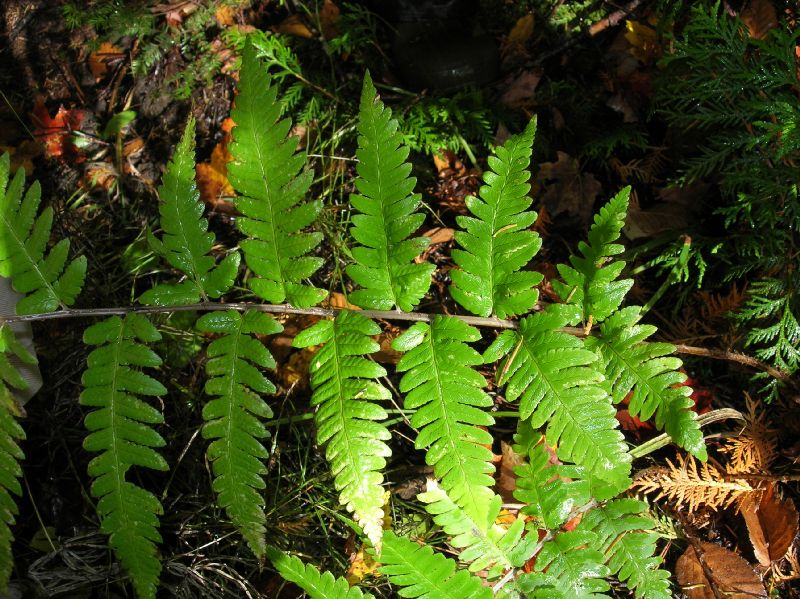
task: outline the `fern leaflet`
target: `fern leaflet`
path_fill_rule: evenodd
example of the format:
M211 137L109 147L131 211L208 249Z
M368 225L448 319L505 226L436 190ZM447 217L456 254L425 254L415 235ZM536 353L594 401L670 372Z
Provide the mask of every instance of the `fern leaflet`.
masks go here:
M375 547L379 549L382 533L384 495L382 470L391 451L385 443L391 436L381 421L387 419L387 413L381 406L368 400L390 399L389 391L373 379L387 375L383 367L362 356L378 351L379 345L369 337L380 333L380 326L358 313L342 311L332 320L323 320L300 333L293 341L294 347L306 347L325 343L309 364L313 392L311 403L318 408L315 417L318 443L327 443L326 456L335 478L335 486L340 495L340 502L346 505Z
M621 191L595 215L594 222L588 234L588 243L580 242L578 248L583 256L570 256L571 267L560 263L557 268L565 282L552 281L553 288L557 291L564 301L578 307L580 311L580 318L585 324L600 323L618 308L634 282L630 279L616 280L626 264L622 261L607 263L612 256L620 254L624 249L621 244L612 243L618 239L626 218L630 190L629 186Z
M457 570L456 562L424 545L419 545L388 530L383 537L383 549L379 559L383 565L378 570L389 577L390 582L402 588L399 593L402 597L424 599L492 599L492 589L482 586L481 579L464 570Z
M411 418L411 426L421 429L415 443L418 449L429 448L426 454L426 462L434 467L434 472L441 481L443 487L456 502L474 516L484 515L494 495L490 488L494 483L491 451L492 435L482 428L494 424L494 419L482 409L493 405L491 398L482 391L486 381L472 366L482 364L482 357L464 342L480 340L480 332L456 318L436 315L430 325L423 323L416 323L392 343L395 350L407 352L397 365L397 371L406 372L401 381L400 389L405 395L405 408L416 411Z
M638 324L641 309L637 306L629 306L611 315L601 326L601 334L597 337L588 337L585 341L586 347L597 352L604 363L607 380L605 383L615 403L619 403L632 391L628 407L631 414L647 421L655 412L657 427L665 430L677 444L704 461L707 456L703 435L698 423L696 414L692 409L691 388L682 384L688 377L678 370L682 364L681 359L668 355L674 352L674 346L666 343L647 343L643 342L657 330L655 326Z
M523 133L511 138L488 159L491 171L484 174L485 185L480 188L480 198L467 197L466 205L474 217L457 216L457 224L467 231L457 231L454 238L465 250L453 250L452 257L462 270L452 270L451 296L460 304L475 315L488 316L494 313L501 318L511 317L528 312L538 301L538 290L534 287L544 279L540 273L521 270L539 250L541 242L538 234L527 229L536 221L537 213L527 210L533 202L528 195L530 173L528 169L537 122L533 119Z
M263 313L249 311L242 315L233 310L206 314L197 321L199 331L224 334L209 345L206 372L209 378L205 387L206 393L217 397L206 404L203 410L203 417L206 423L203 428L203 438L213 439L207 451L215 477L213 484L220 505L225 508L233 523L244 537L255 554L263 558L266 549L265 538L265 516L259 491L265 487L262 477L267 471L262 462L269 454L259 440L270 436L260 419L272 418L272 411L260 395L275 393L275 386L257 368L275 368L275 362L268 350L255 336L275 334L284 330L273 318Z
M237 273L239 262L239 252L229 253L216 268L213 257L209 255L215 240L214 234L208 231L208 220L201 218L205 206L200 201L194 178L195 173L194 148L195 120L190 118L182 138L164 175L159 191L160 201L160 222L165 235L161 241L148 231L148 243L155 253L166 259L169 264L186 275L187 279L179 284L160 284L146 291L140 298L141 303L152 305L168 305L191 304L219 297L230 288Z
M155 544L160 542L157 515L162 513L161 504L153 494L124 479L131 465L160 470L169 470L166 461L153 449L165 445L164 439L150 425L163 423L163 415L135 395L159 396L167 392L161 383L133 367L157 367L162 362L155 353L143 344L157 341L161 335L143 315L130 314L123 320L115 316L90 326L84 333L85 344L99 346L90 353L82 381L85 388L80 397L80 404L96 408L85 417L85 426L90 433L84 441L84 448L88 451L101 453L89 463L88 472L94 480L90 492L99 499L97 507L102 531L109 535L109 543L130 576L139 597L154 598L161 567Z
M453 501L434 479L429 479L426 492L419 494L418 499L427 504L426 509L433 517L434 522L440 526L451 537L450 544L461 550L459 556L462 561L469 564L470 572L488 569L487 578L495 578L510 568L522 566L532 555L536 540L536 535L522 536L524 531L524 521L518 517L507 530L495 522L500 512L502 499L499 495L495 496L483 520L479 520L467 513Z
M517 581L517 586L526 596L571 599L610 597L602 593L610 588L609 583L603 579L610 575L610 568L604 564L604 556L597 548L597 535L590 531L576 530L559 534L554 538L544 543L541 550L537 555L534 572L522 575Z
M0 326L0 594L6 591L13 564L11 548L13 537L11 528L14 524L18 510L12 495L21 495L21 487L18 480L22 475L21 463L25 456L17 443L25 439L25 433L15 419L23 414L16 402L12 389L23 389L27 387L26 381L12 362L13 357L26 363L35 363L36 359L19 343L10 327L4 324Z
M63 239L54 245L46 257L45 252L50 235L53 219L53 208L47 207L37 216L41 195L40 185L36 180L24 194L24 169L19 169L9 184L10 159L6 152L0 158L0 276L10 278L16 291L26 295L17 303L16 312L21 315L50 312L67 307L74 302L83 285L87 264L85 256L77 257L67 264L70 243L68 239Z
M511 353L502 368L499 386L507 382L506 395L512 402L520 397L520 420L530 419L533 429L547 424L546 436L549 443L558 445L557 454L560 459L582 465L601 478L617 486L620 491L627 488L631 461L609 397L602 387L603 375L597 368L598 355L584 347L582 340L558 330L574 318L574 309L562 304L553 304L545 311L526 317L520 322L518 331L504 331L485 352L484 360L489 363Z
M311 564L304 564L299 558L288 555L272 547L266 546L266 553L275 568L284 579L295 584L312 599L372 599L372 594L363 594L359 588L350 586L344 578L336 578L328 571L322 573Z
M594 545L606 554L606 562L610 568L610 574L615 575L640 597L648 599L669 599L673 596L668 585L669 572L659 569L662 559L654 556L658 535L647 531L654 527L653 519L640 515L647 510L647 503L634 499L617 499L584 514L578 529L593 531L598 537L598 544Z
M428 290L435 265L430 264L415 264L414 260L430 241L425 237L407 238L424 222L424 214L412 212L420 205L420 195L412 193L417 179L410 177L411 165L405 161L410 150L402 144L402 135L398 129L398 122L378 98L368 72L364 80L359 112L356 189L360 193L351 195L351 204L359 213L352 217L351 235L361 245L352 249L352 255L356 263L347 266L347 273L361 288L350 294L350 302L364 308L388 310L396 306L403 311L411 311Z
M228 166L230 182L242 196L236 199L236 207L244 217L237 219L237 227L249 238L240 242L247 264L256 276L247 281L254 294L273 303L287 302L297 307L308 307L320 301L327 295L323 290L301 283L322 266L323 258L307 256L322 240L321 232L307 233L301 231L314 222L322 207L321 201L301 202L313 179L313 171L306 170L299 174L306 161L305 153L295 151L300 138L287 135L291 127L290 119L280 119L282 107L265 66L257 57L252 44L248 43L244 50L236 103L231 115L236 125L232 132L233 140L230 149L234 159Z

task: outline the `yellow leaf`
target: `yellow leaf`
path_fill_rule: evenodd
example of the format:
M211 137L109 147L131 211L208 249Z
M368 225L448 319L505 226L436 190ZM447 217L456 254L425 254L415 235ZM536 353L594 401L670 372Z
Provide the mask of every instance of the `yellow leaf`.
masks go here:
M626 20L627 33L625 35L626 40L630 43L631 47L629 51L632 55L644 64L649 64L661 55L661 47L659 46L656 33L654 29L647 25L636 21Z

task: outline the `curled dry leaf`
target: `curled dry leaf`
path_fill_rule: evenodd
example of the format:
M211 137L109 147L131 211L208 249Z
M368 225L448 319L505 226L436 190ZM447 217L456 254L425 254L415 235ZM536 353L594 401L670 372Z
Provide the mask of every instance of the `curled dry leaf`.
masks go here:
M235 212L233 205L224 199L234 196L234 191L227 177L227 165L233 158L228 149L231 138L231 133L234 123L231 118L226 118L221 125L224 135L223 139L213 149L210 162L197 164L196 168L198 189L204 202L220 212L231 213Z
M544 186L545 191L542 197L542 202L551 218L564 214L578 219L579 223L585 226L589 224L593 215L595 197L602 191L602 187L592 174L581 172L578 160L563 152L557 151L557 161L540 164L539 179L548 181Z
M741 14L740 18L746 26L752 38L757 39L763 39L768 33L772 29L778 26L778 20L776 10L772 0L751 0Z
M675 572L677 580L684 594L690 599L717 599L720 595L728 599L742 599L767 598L767 593L759 577L745 560L735 553L727 549L711 543L699 543L699 556L694 546L690 546L677 562Z
M122 49L109 42L102 42L98 48L89 55L88 64L90 70L95 80L98 81L107 73L109 64L114 61L118 61L125 58L125 54Z
M504 502L513 504L516 500L513 496L513 492L517 487L517 476L514 472L514 467L524 464L525 460L523 456L514 452L511 444L501 441L501 458L497 470L495 488L498 494L502 497Z
M770 483L766 488L759 501L747 503L741 511L746 523L750 539L753 545L755 557L763 567L769 567L772 562L780 560L785 556L798 532L798 513L795 505L790 498L781 498L779 494L775 483Z

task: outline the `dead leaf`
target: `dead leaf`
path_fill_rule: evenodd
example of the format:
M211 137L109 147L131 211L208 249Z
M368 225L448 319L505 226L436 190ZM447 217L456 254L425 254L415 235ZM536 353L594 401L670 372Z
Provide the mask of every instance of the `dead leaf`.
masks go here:
M530 13L517 20L502 45L501 49L501 53L504 58L516 56L523 56L527 53L526 47L533 34L535 22L533 14Z
M513 496L513 492L517 487L517 475L513 472L514 467L524 464L525 459L514 451L512 445L501 440L501 457L497 472L495 486L496 491L503 499L504 503L512 503L516 501Z
M557 162L548 162L540 165L539 180L549 180L544 186L545 191L542 197L542 202L546 208L551 219L563 214L578 219L581 225L587 226L592 218L595 198L601 193L602 187L592 174L581 172L579 162L564 152L557 151Z
M54 117L50 117L49 112L45 105L43 97L38 97L31 115L34 125L34 136L44 147L46 158L63 158L67 155L77 153L77 149L70 139L72 132L80 128L85 116L84 111L77 109L66 109L62 104Z
M96 51L91 52L89 56L88 63L89 69L97 82L107 73L109 63L117 60L124 59L125 55L123 50L109 42L102 42Z
M716 589L727 599L750 599L767 596L764 586L759 577L745 560L732 551L714 544L702 542L700 557L696 552L694 546L690 546L677 562L675 572L677 580L684 594L690 599L717 599Z
M323 303L324 306L332 309L353 310L361 310L361 308L350 303L344 294L339 292L332 292Z
M791 545L798 531L798 512L791 498L780 498L776 483L770 483L758 501L750 502L741 508L741 512L745 520L756 558L762 566L769 567L772 562L782 559Z
M228 27L232 25L234 21L235 13L233 7L228 4L220 4L215 11L215 18L221 27Z
M694 210L704 200L708 185L703 183L682 187L676 187L664 189L659 192L659 200L652 206L645 209L641 208L636 197L632 196L631 202L623 231L629 240L634 240L642 238L649 238L668 231L685 231L689 224Z
M524 71L515 78L506 88L500 99L500 103L513 108L523 108L532 103L535 91L543 75L543 69L535 69L528 71Z
M275 27L275 32L287 35L308 39L314 38L314 36L310 29L303 21L299 15L295 14L289 16Z
M752 38L757 39L761 39L765 38L769 31L778 26L778 18L772 0L751 0L745 9L741 12L740 17L742 21L746 26Z
M233 158L228 149L228 145L231 140L231 131L235 124L232 119L226 118L221 125L224 135L222 140L213 148L210 163L198 163L196 167L198 189L203 201L221 212L234 213L235 209L232 204L224 199L234 196L235 192L227 177L227 165Z
M429 246L450 242L454 237L454 229L445 227L434 227L425 232L423 235L431 240Z
M340 17L340 8L331 0L324 0L323 6L319 14L320 25L323 37L327 40L333 39L339 35L338 25L338 21Z
M94 190L110 191L116 182L118 177L118 172L110 162L102 162L92 162L87 164L83 174L82 186L87 189Z
M645 64L649 64L655 61L661 54L661 48L658 42L656 32L652 27L636 21L626 20L626 30L625 39L629 42L630 46L629 52L638 60Z

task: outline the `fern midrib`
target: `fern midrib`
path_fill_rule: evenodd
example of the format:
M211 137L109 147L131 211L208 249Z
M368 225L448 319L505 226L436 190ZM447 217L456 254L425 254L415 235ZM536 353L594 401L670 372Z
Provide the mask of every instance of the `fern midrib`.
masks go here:
M195 283L196 288L198 289L204 302L209 300L202 282L194 252L194 246L190 242L186 232L188 228L184 224L181 211L176 202L177 222L180 237L187 252L191 265L191 276ZM175 199L179 199L181 196L177 189L179 177L175 175L175 188L173 191ZM190 201L190 205L195 201Z
M285 275L279 251L279 241L281 238L280 231L276 223L276 215L272 198L271 188L268 182L270 179L265 168L266 163L258 137L255 134L255 127L251 125L246 131L251 134L252 145L255 149L258 158L257 163L261 175L260 180L264 183L263 187L264 193L263 201L267 203L270 217L269 224L273 239L273 243L269 244L279 276L279 281L283 294L284 300L287 300L287 291L285 281ZM244 111L246 115L252 116L254 121L255 116L258 112L253 103L253 100L248 93L248 100L250 100L250 106Z
M56 298L61 308L65 310L69 307L64 304L52 285L47 281L39 267L38 262L32 258L26 247L24 242L16 233L14 228L3 213L3 220L5 227L18 247L20 252L24 254L27 258L28 263L31 264L38 277L42 282L44 287L48 289L52 297Z
M234 429L233 422L234 402L237 377L237 366L239 351L240 341L242 333L243 320L240 321L236 329L233 349L230 353L231 357L230 376L230 380L227 391L226 411L227 415L225 426L225 436L224 440L226 455L229 459L228 468L233 469L233 433Z

